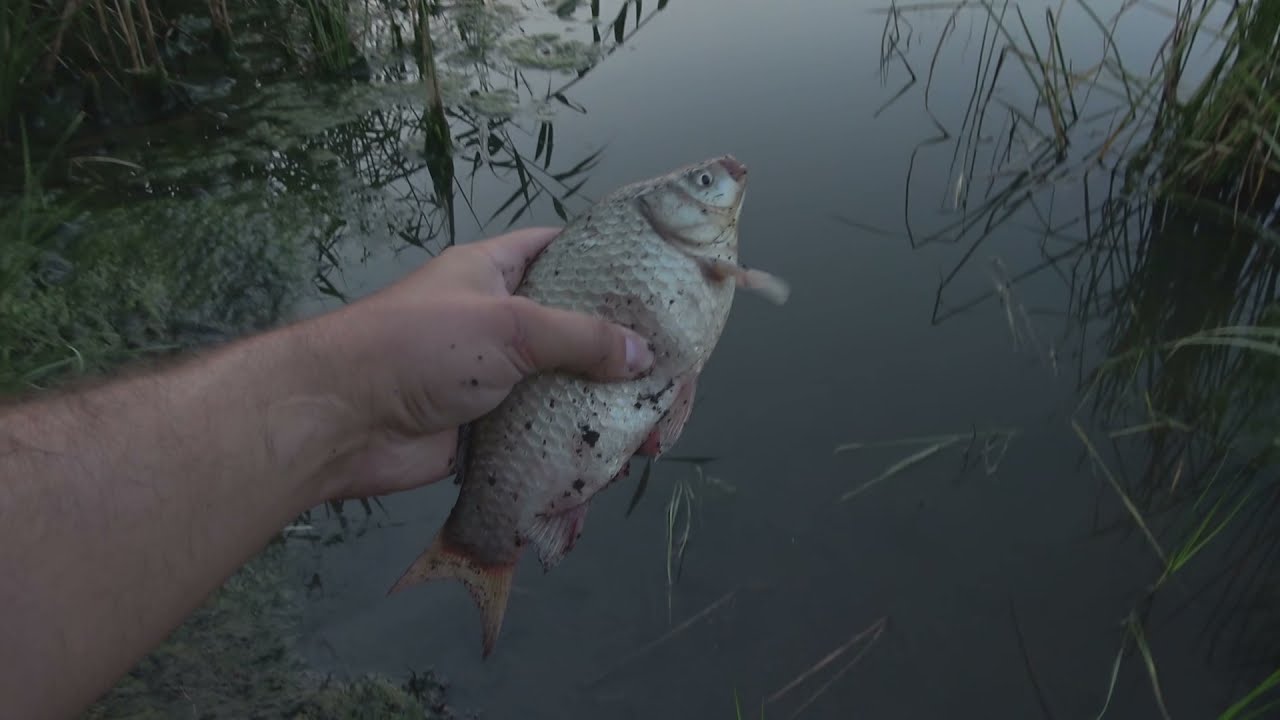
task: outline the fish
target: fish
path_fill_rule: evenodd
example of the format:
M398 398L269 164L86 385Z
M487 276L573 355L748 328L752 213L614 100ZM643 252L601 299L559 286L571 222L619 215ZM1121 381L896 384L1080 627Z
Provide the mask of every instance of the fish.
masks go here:
M521 380L499 405L461 430L454 480L461 486L451 512L429 545L408 567L387 594L432 580L453 579L464 584L482 615L482 658L491 655L504 621L516 564L531 545L546 574L576 546L594 495L627 475L632 457L658 458L676 443L691 415L698 379L724 330L737 287L750 290L781 306L789 299L790 286L778 276L739 264L738 227L747 185L747 166L728 154L687 165L614 189L568 223L529 265L515 294L552 307L594 314L638 332L649 342L655 361L649 372L632 380L599 382L561 371L536 374Z

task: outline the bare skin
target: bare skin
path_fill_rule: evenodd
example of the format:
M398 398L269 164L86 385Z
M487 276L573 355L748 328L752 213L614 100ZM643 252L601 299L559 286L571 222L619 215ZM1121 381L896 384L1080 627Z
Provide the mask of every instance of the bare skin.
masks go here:
M169 368L17 404L0 411L0 645L0 694L7 716L56 719L78 714L165 637L217 587L299 513L326 500L384 494L435 482L451 474L458 427L495 407L522 377L557 368L603 380L629 379L645 372L653 361L644 341L629 331L592 317L556 311L509 295L529 262L555 236L557 229L530 229L450 249L403 281L336 312L237 342Z

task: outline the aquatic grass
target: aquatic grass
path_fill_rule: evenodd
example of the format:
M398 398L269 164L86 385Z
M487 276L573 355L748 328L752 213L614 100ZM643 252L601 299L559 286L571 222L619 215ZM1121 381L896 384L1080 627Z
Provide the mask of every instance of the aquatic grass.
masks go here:
M1159 679L1158 671L1149 646L1146 639L1146 634L1141 623L1132 613L1126 623L1128 631L1132 634L1135 643L1140 653L1158 708L1164 720L1171 720Z
M77 376L103 373L129 361L162 355L271 325L297 286L295 274L303 266L290 243L294 236L279 226L289 223L286 203L273 203L278 218L246 227L216 207L214 200L157 200L134 209L89 209L87 189L49 191L43 182L60 156L53 149L39 164L24 151L24 181L20 193L0 197L0 234L6 239L0 250L0 393L40 392ZM199 244L155 242L177 222L201 239Z
M673 485L672 493L665 510L666 529L665 562L668 616L670 621L673 611L673 593L674 585L682 570L685 551L689 542L692 525L693 506L696 498L690 483L686 478L679 478ZM677 530L681 517L684 517L682 526Z
M845 655L856 647L857 649L847 661L839 664L829 677L796 706L788 717L792 720L798 717L859 663L874 646L888 626L888 616L879 618L866 627L857 631L847 640L834 648L797 676L763 700L761 706L762 716L765 707L776 703L821 673L823 669L845 659Z
M29 78L36 72L39 60L53 39L53 24L48 18L36 17L33 11L33 0L9 0L0 11L0 142L4 142L9 134L10 120L14 115Z
M1108 483L1116 493L1135 524L1139 528L1160 561L1167 566L1168 562L1167 554L1155 536L1142 513L1108 467L1095 446L1078 423L1073 419L1071 423L1073 429L1084 445L1094 463Z
M622 670L635 660L680 636L698 623L711 617L719 610L737 597L740 588L735 588L726 592L717 599L653 639L627 654L610 667L585 682L585 688L595 687Z
M1218 720L1251 720L1255 718L1266 717L1267 712L1280 707L1280 700L1272 700L1259 707L1255 707L1255 703L1261 702L1263 695L1280 686L1280 669L1278 669L1263 680L1243 697L1228 708L1219 716Z
M914 10L939 9L948 13L932 51L922 102L937 130L912 152L904 204L907 239L914 249L934 243L958 244L962 251L938 284L932 321L937 322L996 305L1019 350L1024 336L1036 347L1034 328L1012 296L1017 284L1048 272L1060 279L1069 299L1064 318L1068 334L1049 347L1052 354L1078 336L1080 395L1075 414L1092 414L1121 457L1138 456L1135 472L1108 462L1076 416L1069 422L1097 479L1119 500L1120 524L1138 530L1158 561L1144 605L1176 583L1192 598L1216 588L1215 614L1243 613L1249 597L1280 569L1268 548L1280 539L1274 520L1280 428L1276 391L1280 388L1280 247L1274 208L1280 199L1280 99L1273 90L1280 65L1280 3L1180 2L1163 10L1154 4L1125 3L1102 14L1103 5L1084 1L1052 3L1036 18L1014 3L984 0L923 6L892 4L884 10L896 27ZM965 12L979 19L970 38L977 51L968 103L953 124L939 117L930 103L937 65ZM952 299L954 284L1001 232L1039 245L1040 257L1023 268L1000 269L984 292ZM952 158L935 228L920 228L914 175L916 151L947 142ZM1177 715L1165 702L1145 615L1135 613L1116 661L1102 713L1107 711L1123 657L1137 652L1162 713ZM1146 11L1168 27L1149 67L1122 52L1116 28ZM1101 42L1098 57L1070 58L1061 31L1077 12ZM882 42L882 64L894 62L909 80L917 77L899 43ZM948 448L926 446L886 469L889 477ZM1227 634L1225 618L1214 639Z
M845 502L925 461L944 450L956 447L965 442L963 457L966 467L971 456L976 455L982 458L984 471L988 475L995 474L1013 439L1019 431L1012 429L1000 429L979 431L975 429L969 432L940 435L912 437L870 442L859 441L844 443L835 448L834 454L881 447L894 447L904 445L923 445L924 447L892 463L874 477L840 496L838 501Z
M1204 367L1207 360L1219 368L1232 368L1227 380L1201 399L1187 399L1193 387L1182 386L1181 412L1194 419L1190 422L1159 417L1152 421L1111 433L1114 439L1123 438L1149 442L1151 458L1144 477L1126 485L1137 492L1136 496L1109 468L1077 423L1072 422L1093 461L1161 560L1159 573L1145 593L1148 603L1177 577L1189 574L1194 563L1210 545L1228 543L1221 548L1228 553L1243 534L1270 535L1276 531L1267 514L1254 512L1267 506L1275 491L1259 474L1273 465L1277 426L1273 415L1264 416L1257 441L1250 441L1245 422L1257 406L1244 399L1259 392L1255 386L1274 387L1271 380L1251 378L1252 369L1246 361L1226 366L1215 360L1231 353L1255 354L1263 363L1277 363L1270 344L1276 334L1267 328L1228 328L1206 331L1156 345L1156 349L1145 353L1154 362L1175 353L1206 346L1212 355L1200 355L1193 367ZM1154 675L1156 662L1137 637L1134 641L1152 678L1153 692L1159 692ZM1164 534L1169 538L1168 553L1156 539L1151 518L1164 515ZM1216 562L1226 568L1248 556L1250 546L1224 558L1220 552ZM1144 395L1149 413L1162 415L1149 394ZM1234 406L1241 417L1233 421L1225 409ZM1267 343L1242 340L1240 336L1269 338ZM1134 382L1132 378L1115 386L1117 393ZM1196 445L1204 445L1207 451L1197 460ZM1213 408L1209 414L1200 409L1207 402ZM1224 600L1231 586L1220 589ZM1155 479L1164 479L1163 487L1155 484ZM1211 568L1201 567L1198 576Z
M1162 185L1157 187L1189 190L1191 195L1212 197L1239 211L1251 212L1271 207L1280 188L1277 182L1280 161L1275 152L1280 125L1280 100L1273 91L1274 80L1280 79L1280 9L1273 3L1253 1L1237 4L1219 56L1193 94L1183 103L1170 98L1162 107L1161 126L1168 131L1155 136L1154 141L1174 141L1162 150ZM1185 4L1178 28L1181 36L1171 49L1168 67L1167 96L1182 77L1191 44L1205 24L1209 10L1208 3L1196 17L1191 17L1191 3Z
M1172 581L1176 574L1183 572L1197 555L1231 525L1237 513L1244 508L1253 492L1247 491L1234 501L1234 505L1225 516L1219 516L1219 510L1228 499L1225 495L1219 496L1190 532L1178 534L1182 543L1171 553L1165 553L1145 517L1122 487L1079 425L1073 420L1073 425L1097 467L1103 472L1132 519L1152 546L1161 561L1163 571L1147 589L1140 605L1149 604L1166 584ZM1097 718L1104 717L1115 691L1123 661L1131 648L1138 653L1162 717L1170 717L1159 678L1158 665L1147 641L1144 623L1135 607L1124 620L1125 638L1117 653L1108 681L1106 697ZM1197 508L1210 497L1210 489L1206 488L1195 501Z
M322 71L331 76L346 76L349 72L356 55L351 33L349 12L346 0L296 0L305 14L309 34L315 53L315 63Z
M665 551L666 593L669 622L673 616L674 589L681 576L686 552L692 537L693 517L700 504L703 491L714 490L730 493L736 491L733 486L721 479L706 473L703 467L715 458L701 457L672 456L662 459L668 463L675 463L689 466L693 473L693 477L681 476L676 478L664 509L665 531ZM631 508L636 504L647 483L654 462L650 461L646 466L640 485L631 503Z
M742 720L743 717L741 705L738 692L735 687L733 695L736 720ZM764 720L765 716L763 706L760 711L760 720Z
M165 25L157 0L66 0L40 3L33 0L11 0L0 7L0 142L13 132L19 118L31 119L52 111L41 96L85 93L90 102L81 103L99 113L120 112L117 93L121 93L137 106L164 104L156 100L172 89L158 29Z
M558 87L551 83L545 90L518 65L506 65L498 54L481 60L451 51L461 43L461 35L477 32L513 32L517 26L505 17L477 16L489 10L479 4L441 5L414 3L391 19L421 38L410 57L402 57L407 69L416 66L425 86L427 103L395 101L394 112L369 112L324 125L325 130L306 145L329 151L355 172L361 184L375 191L367 197L389 215L390 230L403 245L434 253L453 243L463 217L483 231L513 226L544 202L564 222L592 201L586 190L604 149L590 149L577 156L567 154L557 135L557 123L546 115L546 106L553 103L577 107L566 92L587 68ZM350 240L352 229L338 224L324 233L315 253L319 268L314 283L320 292L343 301L348 296L339 275L339 247ZM493 207L479 207L473 199L476 184L495 181L509 193L498 195ZM290 134L297 100L287 100L285 117L269 112L256 127L284 125L276 134ZM301 144L286 138L281 151L300 149ZM290 185L297 182L292 173L281 173L280 181ZM608 52L593 55L593 63L603 62ZM404 145L407 136L419 150ZM296 132L310 134L308 124ZM419 181L424 169L429 181Z

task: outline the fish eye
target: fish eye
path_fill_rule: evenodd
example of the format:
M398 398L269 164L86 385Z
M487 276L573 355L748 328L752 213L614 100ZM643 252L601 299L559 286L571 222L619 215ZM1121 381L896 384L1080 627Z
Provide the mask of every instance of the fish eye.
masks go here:
M709 187L712 183L713 179L710 173L704 171L699 175L698 180L699 184L705 187Z

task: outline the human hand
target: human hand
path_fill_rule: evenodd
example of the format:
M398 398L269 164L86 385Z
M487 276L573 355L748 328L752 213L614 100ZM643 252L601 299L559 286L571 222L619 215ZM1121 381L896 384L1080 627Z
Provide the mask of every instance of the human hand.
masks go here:
M339 347L334 375L348 404L355 408L364 437L355 453L330 474L327 498L361 497L409 489L444 478L453 471L458 427L496 408L518 381L531 374L558 369L603 381L629 379L647 372L654 359L645 339L630 330L594 316L550 308L513 294L528 265L559 232L556 227L517 230L490 239L449 248L398 283L320 319L329 347Z

